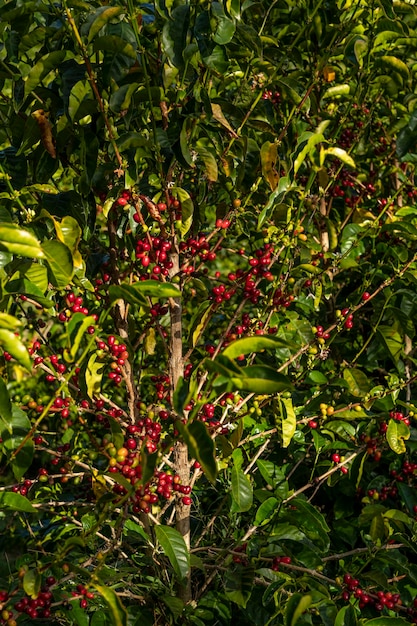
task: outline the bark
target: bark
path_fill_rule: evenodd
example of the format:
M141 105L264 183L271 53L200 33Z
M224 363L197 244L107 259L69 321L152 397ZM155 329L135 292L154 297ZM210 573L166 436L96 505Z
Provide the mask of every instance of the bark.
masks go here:
M174 298L170 300L170 351L169 364L171 384L171 397L172 397L180 378L183 374L183 351L182 328L182 306L180 298ZM188 458L188 450L186 444L180 441L175 444L173 457L176 473L180 476L182 484L188 485L190 481L190 472ZM188 549L190 549L190 507L182 504L180 499L176 504L176 527L183 537ZM171 277L178 274L179 270L179 256L177 242L174 237L174 250L171 255L171 259L173 266L170 272ZM179 592L181 599L185 602L191 601L191 582L189 576L184 585L180 587Z

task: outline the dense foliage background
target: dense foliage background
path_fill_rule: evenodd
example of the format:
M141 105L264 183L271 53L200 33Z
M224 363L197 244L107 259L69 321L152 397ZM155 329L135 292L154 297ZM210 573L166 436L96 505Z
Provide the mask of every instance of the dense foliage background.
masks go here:
M0 624L75 624L81 626L194 624L198 626L351 625L399 626L417 622L417 466L415 321L417 310L417 231L415 175L417 131L417 10L412 0L221 0L90 1L0 0L0 347L1 509Z

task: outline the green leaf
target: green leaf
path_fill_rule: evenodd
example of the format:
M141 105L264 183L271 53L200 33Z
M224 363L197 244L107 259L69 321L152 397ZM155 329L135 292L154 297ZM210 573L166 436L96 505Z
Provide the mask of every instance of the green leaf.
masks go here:
M91 316L86 316L81 313L75 313L68 323L67 333L70 355L72 360L75 359L82 340L86 333L88 327L96 325L95 319Z
M354 168L356 167L355 162L351 156L347 152L341 148L337 147L330 147L324 150L324 156L330 155L335 157L340 160L343 164L348 166Z
M251 596L254 585L254 572L253 568L247 566L245 567L239 567L232 570L228 569L225 573L224 580L225 593L228 599L240 606L245 608ZM231 623L228 619L229 625Z
M101 586L92 581L92 584L105 601L109 609L109 615L113 626L127 626L127 617L128 619L127 611L116 592L112 588Z
M90 21L92 19L88 34L88 43L90 43L103 27L112 19L124 11L121 7L103 6L96 10L93 16L90 16Z
M260 213L258 220L258 230L262 227L265 222L272 214L275 207L283 202L286 192L291 188L291 182L288 176L284 176L280 178L277 188L270 194L270 195L267 203Z
M21 256L40 259L46 257L40 243L34 235L14 224L2 222L4 223L0 223L0 247L4 248L9 252Z
M118 35L104 35L106 36L97 37L94 42L93 47L96 52L101 50L109 52L115 55L120 54L128 57L136 61L138 58L138 53L131 43L130 43Z
M94 352L89 358L86 364L84 375L87 394L92 400L94 396L98 396L101 390L101 380L102 382L104 364L98 361L96 352Z
M332 98L345 95L349 95L350 91L350 85L348 84L342 84L340 85L332 86L325 91L322 96L322 99Z
M356 626L357 622L356 614L354 609L352 605L348 605L339 610L337 614L334 626Z
M22 325L22 322L15 317L6 313L0 312L0 328L3 328L9 330L15 330Z
M28 352L26 348L19 338L12 332L8 330L0 328L0 346L6 351L10 353L13 358L24 367L30 372L32 368L32 363Z
M324 137L322 133L318 133L305 132L301 136L298 142L297 148L295 154L297 155L294 161L294 176L295 176L303 163L306 157L314 150L316 145L324 141Z
M171 14L171 19L166 20L162 32L162 41L165 53L168 57L172 65L181 69L184 65L183 51L185 50L187 43L187 35L189 24L190 7L188 5L176 6Z
M214 149L210 150L211 143L205 138L201 139L201 137L197 142L195 148L198 155L204 163L205 170L205 174L207 178L210 182L216 182L218 179L218 165Z
M173 187L171 190L171 196L179 200L181 204L181 231L182 237L188 232L192 225L194 209L194 205L192 200L189 194L186 190L179 187Z
M141 463L142 469L141 484L145 484L148 483L154 474L154 473L158 459L158 453L149 453L145 445L141 449Z
M303 596L301 593L294 593L290 598L288 602L286 607L285 618L285 626L294 626L297 624L298 620L303 613L308 609L312 602L312 596L307 594Z
M38 303L42 306L47 309L51 308L55 305L54 301L47 298L43 295L43 292L37 285L26 279L16 279L9 282L5 286L5 291L10 294L14 294L25 295L30 299ZM45 266L43 269L46 270Z
M279 181L279 175L276 168L276 164L278 156L278 147L276 143L267 141L261 146L260 155L261 160L262 174L272 190L276 189Z
M160 298L180 297L182 292L174 285L169 283L165 283L155 280L149 279L149 280L137 282L132 285L113 285L109 288L109 292L111 303L119 299L124 299L129 303L142 305L147 303L145 296Z
M190 456L194 457L201 465L204 471L206 476L211 482L215 482L217 474L217 466L215 456L215 448L213 440L208 432L207 428L203 422L197 420L185 425L181 422L177 421L176 426L183 438L188 448Z
M0 493L0 508L5 508L10 510L28 513L35 513L38 511L32 505L30 501L24 496L18 493L4 491Z
M155 528L155 535L165 554L168 558L174 570L175 574L179 581L181 581L188 576L190 569L190 559L188 550L183 537L177 530L171 527L163 525L157 525Z
M385 616L371 619L366 621L366 626L405 626L409 625L409 622L402 618L396 617L389 617Z
M405 62L397 57L390 55L385 55L378 58L379 62L387 67L390 72L394 71L401 75L403 79L408 79L410 75L408 67Z
M279 416L275 416L275 420L281 433L282 441L282 445L285 449L289 445L296 431L296 417L291 398L287 398L279 397L279 404L281 409Z
M398 454L402 454L406 452L406 446L404 441L410 439L410 430L407 425L402 422L393 419L389 419L388 428L386 434L387 441L390 447L394 452Z
M3 419L0 423L0 429L4 452L11 463L11 467L16 480L20 480L24 475L31 465L34 453L34 445L32 437L29 437L16 456L15 451L21 446L31 428L31 424L28 418L24 412L16 406L12 406L12 414L6 422Z
M41 587L42 579L41 574L36 570L30 569L25 572L23 579L23 588L26 594L27 595L35 600L37 598Z
M86 79L77 82L72 88L69 96L68 105L68 115L73 122L76 122L86 114L83 104L85 101L90 99L93 104L91 83Z
M12 406L9 394L4 380L0 376L0 422L2 422L4 426L11 435L12 431L12 427L11 423L12 417ZM0 428L3 430L3 427Z
M397 363L401 355L403 347L403 340L400 334L396 331L394 327L387 326L383 325L378 325L377 332L381 340L383 341L395 363Z
M231 343L223 350L222 354L230 359L234 359L242 355L250 354L254 352L259 352L265 350L277 350L281 348L289 346L288 342L277 337L262 335L256 335L240 339L239 339Z
M52 241L47 241L42 244L42 249L47 260L51 275L51 281L57 289L64 289L71 281L74 271L72 254L69 248L61 242L56 240L50 240Z
M241 469L238 469L234 466L231 471L232 501L232 505L231 512L243 512L247 511L251 508L253 501L253 488L250 480Z
M191 344L193 348L197 343L209 317L212 311L213 306L212 302L207 300L201 303L194 313L190 322L189 329L189 338L191 338Z
M358 397L364 397L370 390L371 386L365 374L360 370L356 368L346 368L343 372L343 377L347 384L350 392L353 396Z
M67 57L69 53L64 50L57 50L45 55L32 67L25 81L25 98L29 95L50 72L60 66Z
M242 368L239 378L233 374L230 378L230 382L238 389L261 394L272 394L290 390L292 386L288 378L278 372L272 367L260 365L253 365Z
M279 502L277 498L273 497L270 497L261 504L256 513L254 524L256 526L260 526L268 523L277 511Z
M212 36L213 39L217 44L224 45L230 42L233 38L236 28L235 21L229 18L225 15L223 7L220 2L211 2L211 11L215 21L216 28Z

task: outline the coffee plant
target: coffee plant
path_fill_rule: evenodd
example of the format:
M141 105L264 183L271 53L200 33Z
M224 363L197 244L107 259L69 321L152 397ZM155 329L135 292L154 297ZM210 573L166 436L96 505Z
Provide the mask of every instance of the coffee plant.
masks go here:
M241 626L399 626L417 622L417 367L415 347L417 304L417 87L417 9L412 0L109 0L0 0L0 531L0 625L156 626L160 625Z

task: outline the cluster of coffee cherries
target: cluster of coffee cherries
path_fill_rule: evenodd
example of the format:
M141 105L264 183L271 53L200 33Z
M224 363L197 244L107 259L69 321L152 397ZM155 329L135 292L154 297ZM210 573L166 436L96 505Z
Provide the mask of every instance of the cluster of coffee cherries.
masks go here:
M150 277L157 280L161 276L168 276L170 270L173 266L170 255L172 244L161 236L150 236L142 237L136 241L135 254L138 263L145 269L151 267ZM149 279L149 273L145 276Z
M197 236L189 238L185 241L181 242L179 247L183 260L181 271L185 274L194 274L195 268L191 263L192 260L198 258L200 262L213 262L217 256L215 251L211 248L211 244L204 233L199 233Z
M272 561L272 564L271 569L274 571L279 571L281 565L290 565L291 563L291 557L287 556L275 556Z
M16 626L19 615L23 614L27 616L31 619L47 619L51 617L51 607L53 600L53 595L50 587L56 584L56 579L52 576L48 576L44 584L35 599L26 595L15 601L13 605L13 609L9 606L12 600L12 595L8 592L4 590L0 591L0 604L2 607L0 624L8 626ZM16 611L17 615L12 610Z
M373 607L376 611L381 612L386 608L389 610L402 610L402 602L400 594L387 591L387 592L380 590L376 592L369 593L364 590L361 586L358 579L347 573L343 576L343 583L344 589L342 593L342 598L345 602L349 602L351 598L351 595L360 602L358 604L360 609L364 609L366 607Z
M409 417L405 416L402 412L398 411L392 411L388 414L390 418L396 421L403 422L406 426L410 426L410 421Z
M75 292L71 292L66 295L65 300L65 308L59 312L58 317L59 322L65 322L69 320L74 313L80 313L86 316L90 314L88 308L84 306L83 301L83 297L74 293ZM98 317L95 313L91 316L97 321Z
M280 92L276 91L269 90L265 90L262 95L262 99L266 101L270 101L275 107L277 107L281 101L281 96Z
M109 335L106 341L98 339L97 342L98 355L101 359L107 355L111 357L110 368L108 375L109 380L116 386L122 382L123 377L121 368L125 365L125 361L130 357L126 345L113 335Z
M191 489L190 485L182 485L180 477L169 472L155 470L153 477L147 484L141 486L142 472L142 446L146 447L147 453L151 454L156 452L160 439L162 428L160 423L151 417L147 417L139 420L136 424L128 426L123 446L118 449L111 441L104 447L109 458L109 473L121 473L136 488L132 500L132 512L137 513L143 512L149 513L153 505L159 504L161 498L167 502L176 494L180 495L183 504L189 506L192 502L190 497ZM120 496L126 495L127 491L125 487L116 483L113 488L114 493ZM163 409L158 414L161 421L169 418L169 412Z

